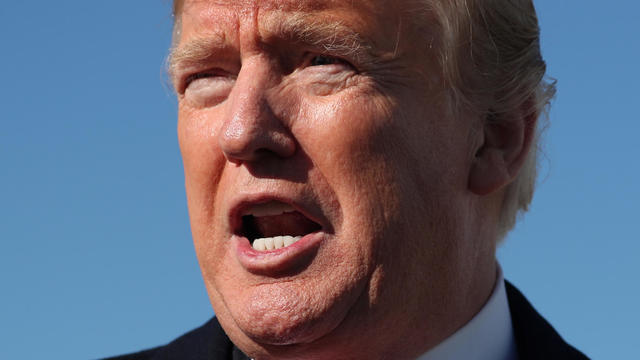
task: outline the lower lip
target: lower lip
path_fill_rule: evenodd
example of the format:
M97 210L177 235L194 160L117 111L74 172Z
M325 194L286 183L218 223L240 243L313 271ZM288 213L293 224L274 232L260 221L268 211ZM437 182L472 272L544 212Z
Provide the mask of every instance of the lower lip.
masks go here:
M316 251L327 235L323 232L317 232L306 235L296 242L288 246L279 249L262 251L255 250L251 245L250 241L245 237L233 235L231 239L235 246L237 258L242 266L249 272L265 275L273 275L291 270L310 258Z

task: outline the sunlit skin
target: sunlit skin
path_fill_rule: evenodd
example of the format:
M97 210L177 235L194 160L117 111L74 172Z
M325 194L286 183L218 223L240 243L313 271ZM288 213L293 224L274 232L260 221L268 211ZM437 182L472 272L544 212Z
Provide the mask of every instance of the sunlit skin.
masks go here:
M218 1L186 0L182 15L182 27L172 62L172 73L179 101L178 137L184 162L187 196L195 247L208 293L218 319L234 343L255 359L409 359L420 355L458 329L480 309L492 290L495 278L494 235L502 187L510 179L508 170L497 180L489 174L502 164L493 154L486 164L479 154L485 140L483 120L470 113L455 117L449 112L430 32L414 30L404 1ZM234 228L235 211L245 205L274 199L292 204L323 227L321 231L292 250L257 256ZM476 180L489 187L473 191Z

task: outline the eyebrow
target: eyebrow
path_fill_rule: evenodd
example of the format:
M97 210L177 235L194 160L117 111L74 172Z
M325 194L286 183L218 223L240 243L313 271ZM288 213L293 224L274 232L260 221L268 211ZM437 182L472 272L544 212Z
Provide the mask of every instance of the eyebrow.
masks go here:
M283 16L270 16L265 19L264 24L267 30L267 42L272 38L277 38L319 49L323 52L337 56L350 57L361 63L374 63L379 55L375 53L372 41L341 21L333 21L317 20L307 14L294 13ZM174 77L180 69L206 61L218 53L224 48L230 46L231 42L224 32L215 32L189 41L185 44L172 49L168 61L170 75Z
M179 69L200 63L212 57L221 49L228 45L228 42L224 33L218 32L215 33L211 33L206 36L196 38L191 40L186 44L177 48L173 47L170 51L168 61L168 68L170 76L174 77Z
M298 42L318 48L335 55L342 56L353 56L367 58L365 57L373 56L372 51L374 49L373 42L344 23L340 21L326 21L314 19L311 15L296 13L291 16L287 16L275 25L275 34L283 39Z

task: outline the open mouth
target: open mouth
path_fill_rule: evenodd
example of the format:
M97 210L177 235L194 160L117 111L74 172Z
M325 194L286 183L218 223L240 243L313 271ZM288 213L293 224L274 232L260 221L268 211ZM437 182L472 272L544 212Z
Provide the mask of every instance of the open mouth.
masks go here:
M321 226L287 204L277 201L271 201L266 203L252 205L242 212L242 219L239 233L248 239L255 250L262 251L277 250L291 245L307 235L321 230Z

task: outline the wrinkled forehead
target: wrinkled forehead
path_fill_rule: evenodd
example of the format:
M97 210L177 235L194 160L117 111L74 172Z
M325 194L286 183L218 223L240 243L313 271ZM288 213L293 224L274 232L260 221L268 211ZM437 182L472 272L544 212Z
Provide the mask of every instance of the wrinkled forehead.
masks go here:
M403 25L402 17L407 13L401 6L405 0L185 0L181 12L176 15L180 26L174 45L179 45L184 38L190 38L214 35L234 38L241 29L254 26L264 35L271 32L285 32L288 25L295 24L302 29L308 29L310 33L321 28L326 33L333 33L335 37L349 33L355 35L347 38L354 38L358 35L373 40L371 44L380 49L397 47L396 33L400 32ZM225 34L206 34L211 31ZM339 31L346 28L350 31Z
M349 0L351 1L343 0L174 0L174 11L176 15L182 15L183 9L195 6L199 7L204 6L221 6L234 9L237 11L244 11L252 9L291 11L311 11L344 6L358 7L359 6L383 5L386 0Z
M208 8L210 13L219 12L224 8L236 14L246 14L268 11L295 12L317 13L330 10L334 11L339 10L346 12L366 14L375 14L390 20L395 20L399 18L408 25L419 28L420 31L429 33L433 35L436 30L433 26L440 20L436 10L440 2L436 0L174 0L175 29L179 32L185 12L191 15L198 11L202 11Z
M227 15L233 14L237 16L246 17L252 16L256 17L263 13L270 13L274 12L287 13L299 13L316 14L330 12L354 13L367 14L380 13L385 10L387 0L355 0L351 1L339 0L223 0L185 0L183 5L178 14L182 19L191 18L198 14L203 14L212 15L223 12Z
M182 29L183 17L189 17L188 21L193 21L198 15L206 15L210 18L216 18L212 15L225 13L225 16L247 16L268 12L294 12L312 15L324 13L336 13L340 12L342 16L346 14L359 14L361 18L376 19L378 27L383 26L388 28L394 24L399 31L397 24L401 23L403 27L411 27L432 40L439 33L438 24L438 17L433 7L435 0L174 0L175 25L174 30L174 45L177 41Z
M360 2L363 1L319 0L185 0L176 2L184 4L179 7L186 7L196 5L215 5L239 9L247 9L256 8L285 10L302 10L319 9L347 3Z
M390 15L393 10L399 8L401 0L347 0L184 0L183 4L178 11L177 16L184 18L188 17L192 19L203 14L211 16L220 13L233 14L239 16L258 16L262 13L273 13L271 12L316 14L325 13L350 13L365 16L384 14Z
M185 0L184 4L179 14L184 19L192 20L205 17L216 17L217 14L231 15L241 17L257 17L262 14L277 13L301 13L314 14L328 12L347 12L360 13L364 14L374 12L385 0L369 0L347 1L327 0L323 1L319 0Z

